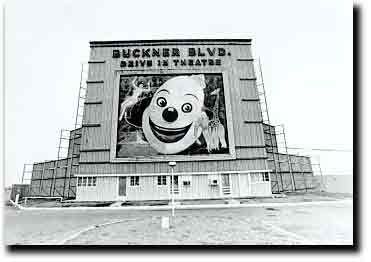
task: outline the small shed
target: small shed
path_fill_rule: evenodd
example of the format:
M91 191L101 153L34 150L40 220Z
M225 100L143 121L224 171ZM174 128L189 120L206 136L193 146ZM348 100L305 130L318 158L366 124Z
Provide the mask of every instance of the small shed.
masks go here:
M12 187L10 197L11 200L15 201L17 193L18 195L19 193L19 198L27 197L29 193L30 184L13 184Z

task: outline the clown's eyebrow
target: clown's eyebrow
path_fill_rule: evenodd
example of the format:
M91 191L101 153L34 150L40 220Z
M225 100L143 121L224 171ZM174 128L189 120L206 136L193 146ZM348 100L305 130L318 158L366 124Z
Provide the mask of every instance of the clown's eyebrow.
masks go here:
M159 93L165 91L165 92L170 93L168 90L164 89L161 90L157 92Z
M188 93L190 94L185 94L185 96L188 95L195 97L198 101L199 99L193 94Z

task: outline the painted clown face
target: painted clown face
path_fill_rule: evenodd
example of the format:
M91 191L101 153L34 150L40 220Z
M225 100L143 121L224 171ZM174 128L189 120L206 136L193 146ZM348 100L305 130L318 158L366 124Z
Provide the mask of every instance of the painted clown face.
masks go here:
M202 114L202 109L204 102L204 92L205 84L204 75L194 75L190 76L179 76L172 78L167 81L157 90L152 99L150 104L143 113L142 122L143 131L148 141L153 148L160 153L165 154L174 154L183 151L193 144L197 140L201 134L201 130L195 130L196 123Z

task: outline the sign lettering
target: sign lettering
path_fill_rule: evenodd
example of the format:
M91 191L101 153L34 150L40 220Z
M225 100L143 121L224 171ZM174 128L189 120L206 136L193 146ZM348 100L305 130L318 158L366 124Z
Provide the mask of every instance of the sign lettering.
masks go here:
M118 59L123 58L120 62L120 67L126 68L145 67L151 67L155 65L159 67L166 67L171 66L178 67L187 66L191 67L222 66L222 58L226 56L231 56L231 53L224 48L220 47L215 47L197 48L191 47L186 49L172 48L134 48L114 49L112 52L112 58ZM157 58L154 60L150 58Z

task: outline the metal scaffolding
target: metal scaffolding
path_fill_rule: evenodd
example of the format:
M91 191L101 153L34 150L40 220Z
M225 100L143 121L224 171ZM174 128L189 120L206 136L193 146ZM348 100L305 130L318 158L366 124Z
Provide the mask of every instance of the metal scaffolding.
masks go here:
M27 185L31 180L33 169L33 164L29 164L27 163L25 164L24 165L22 174L21 183L22 184L23 184L27 182Z
M77 134L76 130L82 127L83 116L84 112L84 106L86 98L87 92L87 87L86 82L88 79L88 64L81 63L81 67L80 82L76 113L75 118L74 128L74 132L72 132L72 136L70 145L69 156L69 161L67 161L67 166L69 163L69 167L67 169L68 175L68 185L67 198L74 197L76 196L76 192L71 191L71 180L73 175L79 173L79 163L73 163L73 160L75 157L78 158L80 157L80 143L76 143L76 140L82 136L82 132L81 134ZM77 168L76 172L72 172L74 168ZM75 151L76 147L78 152Z
M79 158L80 154L80 144L78 140L81 136L81 129L87 88L86 83L88 72L87 64L82 64L81 69L79 91L74 126L73 130L62 129L60 132L57 156L57 160L49 161L45 161L41 163L32 164L25 164L25 165L22 177L22 184L25 179L27 173L34 175L31 185L31 195L36 197L59 197L68 198L75 197L75 193L72 189L71 181L78 168L78 161L73 161ZM26 165L34 167L36 164L39 168L33 168L32 171L27 172Z
M272 192L276 193L283 192L287 192L300 190L304 188L306 190L316 188L315 181L308 181L304 174L307 172L313 174L313 168L311 162L307 163L300 162L299 159L303 159L306 157L302 155L294 155L289 153L287 143L285 129L284 125L271 125L267 104L267 100L260 58L254 61L254 67L256 78L256 84L261 111L261 118L263 122L263 129L267 154L266 168L274 171L271 173L275 175L271 178L272 186ZM304 180L304 187L297 186L299 181ZM301 170L301 172L294 172L293 166L297 166L295 170ZM300 173L303 179L299 178L298 173ZM289 179L285 178L287 173L289 175ZM287 167L286 170L282 167ZM308 170L305 173L304 170Z
M259 102L261 110L261 118L263 122L263 131L265 138L265 145L268 150L274 152L274 133L271 129L272 126L270 120L268 109L266 94L260 58L256 59L258 60L254 60L254 67L256 79L256 86L258 94ZM278 187L277 188L279 192L278 176L275 157L275 153L272 154L274 166L274 174L277 182L272 184L272 188ZM269 156L266 162L266 169L269 170L268 164Z

